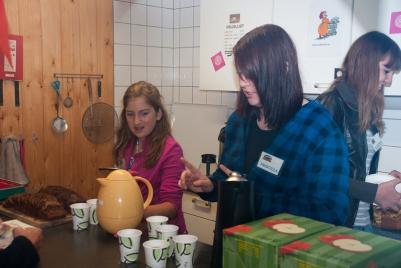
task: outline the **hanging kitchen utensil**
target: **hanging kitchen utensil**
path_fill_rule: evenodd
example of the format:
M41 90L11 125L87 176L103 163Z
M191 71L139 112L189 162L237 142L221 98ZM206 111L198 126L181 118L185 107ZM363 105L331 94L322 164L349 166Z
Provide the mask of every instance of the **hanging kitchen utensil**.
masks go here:
M64 107L69 108L71 108L73 104L73 101L71 97L70 96L71 86L70 81L67 77L67 96L64 100L63 103ZM73 83L73 78L71 78L71 82Z
M95 144L99 144L104 143L108 141L114 137L114 134L118 124L118 118L113 106L103 102L99 102L94 104L90 105L85 112L82 119L82 129L85 136L89 141Z
M53 90L54 89L55 90L57 98L56 104L55 105L57 114L56 118L54 118L51 125L54 132L58 134L60 133L64 133L68 129L68 125L65 119L60 116L59 113L59 107L61 98L60 93L60 82L57 80L52 83Z
M90 79L88 76L87 80L88 96L89 104L90 114L93 118L93 108L92 110L93 99L92 84Z
M98 80L97 83L97 95L99 99L102 95L102 84L101 80Z

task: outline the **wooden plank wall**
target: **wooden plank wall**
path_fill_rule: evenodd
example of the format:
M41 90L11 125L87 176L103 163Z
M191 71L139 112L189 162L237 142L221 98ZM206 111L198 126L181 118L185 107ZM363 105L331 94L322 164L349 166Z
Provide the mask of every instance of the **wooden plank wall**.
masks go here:
M95 178L105 175L97 172L98 167L112 165L112 141L98 145L90 143L83 134L81 126L82 117L89 104L86 79L78 79L70 80L71 90L70 95L73 100L73 106L68 109L61 105L60 113L67 121L69 126L68 131L63 134L54 134L51 128L51 122L56 116L56 95L51 86L54 73L103 74L102 84L103 90L101 98L97 98L96 90L97 80L92 80L94 102L104 102L114 105L113 72L113 21L112 0L4 0L9 26L9 33L23 36L24 79L20 85L20 107L14 106L14 84L10 81L4 81L4 106L0 107L0 136L13 135L24 139L26 169L31 182L28 187L28 191L35 191L45 185L62 185L71 188L88 197L96 196L98 188ZM62 86L61 91L63 99L67 96L66 79L60 79Z

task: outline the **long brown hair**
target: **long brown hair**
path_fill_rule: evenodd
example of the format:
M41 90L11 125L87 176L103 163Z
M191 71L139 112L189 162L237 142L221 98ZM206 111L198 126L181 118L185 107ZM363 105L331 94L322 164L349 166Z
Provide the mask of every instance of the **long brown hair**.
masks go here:
M234 47L235 66L239 76L250 80L254 83L262 105L265 120L269 128L274 129L278 129L288 121L302 106L303 94L303 90L298 67L297 53L294 45L290 37L281 27L271 24L267 24L256 28L244 35L237 43ZM260 117L260 108L252 107L248 102L244 94L241 89L237 103L238 114L248 116L254 114Z
M144 165L145 168L150 168L154 166L159 158L163 148L166 139L168 135L171 135L171 127L168 115L162 101L162 98L157 88L150 83L143 81L139 81L127 88L123 98L123 109L120 118L120 126L117 132L117 140L113 150L113 154L117 165L123 157L123 151L132 140L136 141L136 137L131 132L128 126L126 115L126 107L131 99L140 97L144 97L147 103L152 106L156 112L160 111L162 115L160 120L157 121L153 130L147 138L146 138L149 149L146 155Z
M372 31L360 36L351 46L347 53L343 63L343 75L332 84L331 88L334 88L339 82L344 81L352 88L356 91L358 109L359 123L359 131L364 132L370 128L372 124L376 124L381 134L384 132L384 125L382 118L384 107L384 93L381 89L378 93L379 79L379 62L383 60L385 56L390 56L390 62L385 66L394 71L399 71L401 68L401 54L400 49L396 43L390 38L384 34L376 31Z

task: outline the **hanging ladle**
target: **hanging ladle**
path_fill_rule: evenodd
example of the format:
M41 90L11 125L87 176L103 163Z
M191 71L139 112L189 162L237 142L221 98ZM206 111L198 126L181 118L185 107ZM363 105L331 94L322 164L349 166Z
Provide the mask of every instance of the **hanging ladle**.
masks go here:
M67 79L67 96L64 100L63 103L64 107L69 108L71 108L73 104L73 100L70 96L70 92L72 86L73 88L73 78L71 78L71 81L72 85L70 85L70 82L68 78Z
M63 133L68 130L68 125L65 119L60 116L59 113L59 106L61 98L60 93L60 82L57 80L52 83L52 87L56 92L57 97L57 101L55 105L57 114L56 118L53 119L52 124L52 128L55 133Z

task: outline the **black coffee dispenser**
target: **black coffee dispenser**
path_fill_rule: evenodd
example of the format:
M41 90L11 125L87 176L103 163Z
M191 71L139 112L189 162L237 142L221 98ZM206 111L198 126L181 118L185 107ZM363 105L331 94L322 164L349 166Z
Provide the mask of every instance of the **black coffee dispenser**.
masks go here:
M216 155L212 154L202 154L201 157L201 162L199 166L199 168L206 176L210 176L217 168L216 159Z
M227 180L218 182L218 202L213 246L212 261L212 267L217 268L222 267L223 229L255 220L254 195L254 182L246 180L239 174L235 172L232 172Z

